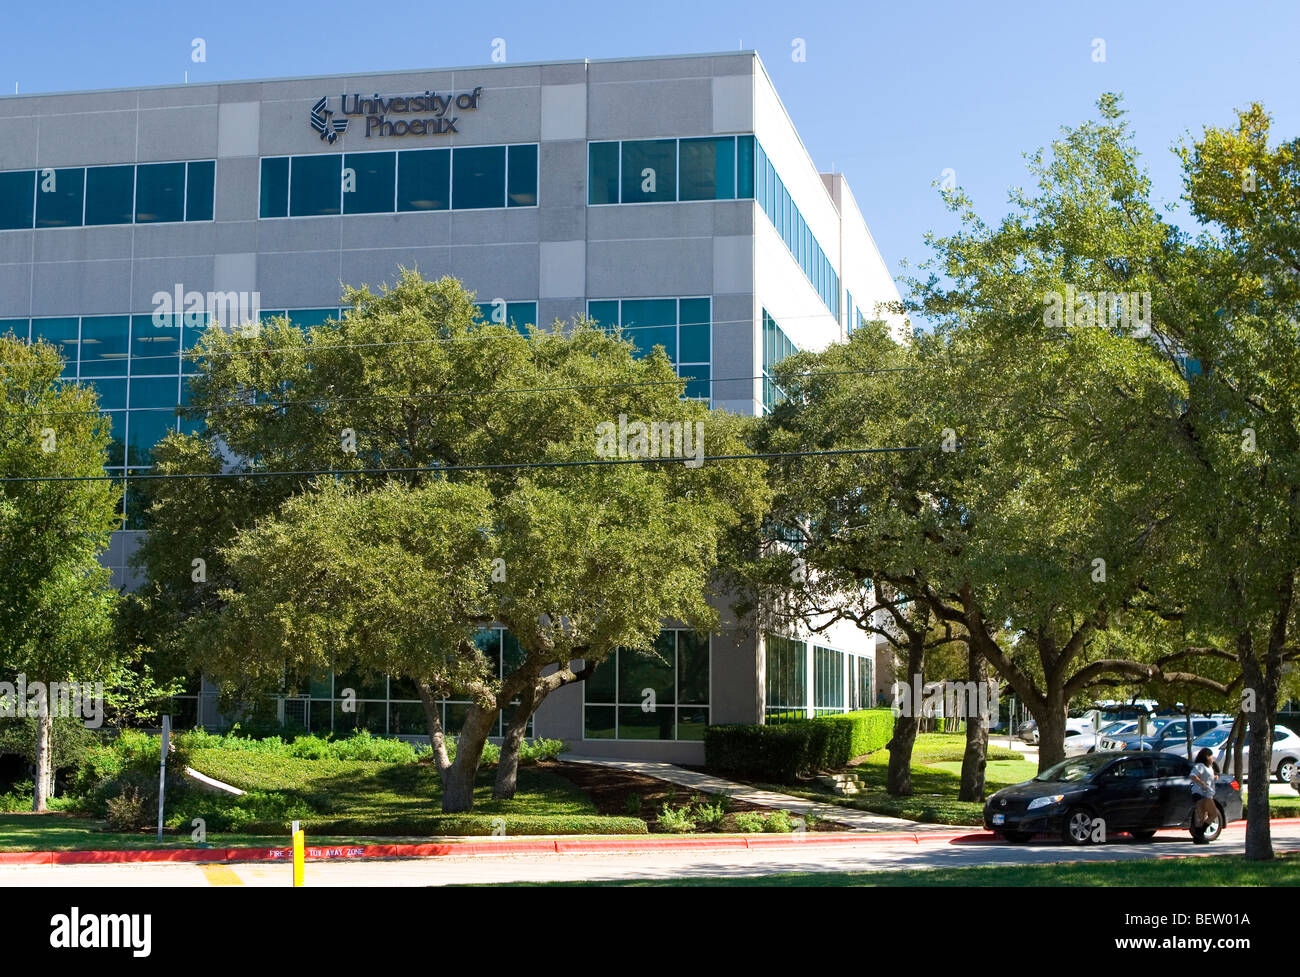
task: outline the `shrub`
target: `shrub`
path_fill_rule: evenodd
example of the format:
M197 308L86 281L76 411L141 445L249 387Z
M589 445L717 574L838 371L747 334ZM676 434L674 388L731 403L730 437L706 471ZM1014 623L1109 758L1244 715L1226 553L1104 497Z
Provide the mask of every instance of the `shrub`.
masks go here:
M30 780L14 783L7 794L0 795L0 813L11 813L31 810L34 797L34 782Z
M767 816L763 824L763 831L770 833L791 833L794 828L794 823L786 810L775 810Z
M735 826L738 831L745 833L757 833L764 830L764 819L761 813L753 811L742 811L734 815Z
M377 818L359 817L333 817L317 814L299 818L310 842L312 835L431 837L435 836L486 836L503 833L508 836L533 835L647 834L646 822L638 818L575 814L553 815L528 815L469 813L465 814L435 814ZM289 826L288 820L250 821L240 829L247 834L284 834Z
M660 830L672 833L689 833L695 831L695 820L691 817L689 806L674 810L665 802L657 819L657 824Z
M147 800L141 797L139 788L131 787L123 790L118 796L107 798L105 820L111 830L119 832L131 832L140 830L150 822Z
M706 828L710 830L720 830L726 815L723 803L719 802L711 804L701 802L696 805L696 816L699 822Z
M630 793L625 796L624 805L625 813L630 816L638 816L642 806L642 800L640 795L636 793Z
M822 769L842 767L855 757L882 748L892 735L893 717L889 709L873 709L838 715L790 721L774 725L731 725L706 727L705 736L705 766L712 772L787 783Z

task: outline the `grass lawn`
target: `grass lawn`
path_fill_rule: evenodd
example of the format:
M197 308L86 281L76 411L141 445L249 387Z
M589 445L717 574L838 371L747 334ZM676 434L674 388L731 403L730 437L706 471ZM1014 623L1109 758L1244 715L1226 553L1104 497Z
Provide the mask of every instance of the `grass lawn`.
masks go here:
M535 883L541 885L694 886L799 886L838 887L861 886L903 887L1089 886L1096 887L1132 886L1187 887L1223 886L1240 887L1271 886L1300 886L1300 853L1287 853L1267 863L1247 862L1235 855L1042 865L864 872L791 873L767 876L567 883Z
M108 850L199 847L187 832L165 834L162 844L157 843L153 833L116 833L105 831L101 821L57 813L43 815L21 814L0 814L0 851L45 851ZM278 835L208 834L207 843L210 847L287 847L289 843L288 831ZM311 836L308 842L312 844L338 844L395 843L395 838L319 837Z

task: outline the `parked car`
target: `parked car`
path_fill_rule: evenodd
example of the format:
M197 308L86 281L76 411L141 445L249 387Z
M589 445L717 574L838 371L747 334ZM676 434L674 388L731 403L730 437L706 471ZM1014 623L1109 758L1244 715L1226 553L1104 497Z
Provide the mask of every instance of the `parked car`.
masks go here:
M1037 722L1033 719L1029 719L1020 725L1017 730L1018 737L1023 741L1030 744L1038 744L1038 735Z
M1187 744L1187 722L1185 718L1157 717L1149 720L1147 733L1144 737L1136 729L1126 734L1108 736L1101 746L1103 750L1142 750L1163 751L1171 747L1185 755ZM1216 728L1230 717L1220 716L1192 717L1193 739Z
M1102 738L1114 735L1122 735L1130 731L1136 731L1138 723L1136 719L1122 719L1108 723L1095 733L1086 733L1081 736L1067 737L1064 746L1065 757L1075 756L1095 752Z
M1297 764L1300 759L1300 736L1287 727L1279 724L1273 727L1273 735L1271 765L1271 776L1284 783L1296 784L1297 778ZM1232 774L1233 757L1226 748L1231 723L1211 731L1218 742L1203 744L1217 750L1216 761L1221 771ZM1242 761L1244 769L1239 776L1248 777L1249 742L1248 738L1242 749Z
M1243 818L1240 783L1225 777L1216 784L1217 821L1200 828L1195 827L1190 763L1182 757L1164 753L1110 752L1089 754L1061 761L1029 781L995 792L984 804L984 826L1011 842L1023 842L1040 833L1056 834L1069 844L1090 844L1099 819L1104 822L1105 838L1124 832L1139 840L1148 840L1161 828L1187 827L1194 839L1215 840L1227 823Z

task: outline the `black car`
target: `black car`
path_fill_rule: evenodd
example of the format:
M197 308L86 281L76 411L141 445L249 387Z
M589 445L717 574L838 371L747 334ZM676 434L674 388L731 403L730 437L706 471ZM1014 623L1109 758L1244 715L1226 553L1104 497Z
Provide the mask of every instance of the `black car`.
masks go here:
M1218 837L1226 823L1243 818L1240 785L1221 776L1216 786L1217 821L1199 829L1193 827L1192 817L1195 801L1191 788L1191 764L1179 755L1130 752L1091 753L1068 759L1046 770L1032 780L996 792L987 800L984 810L984 827L1013 842L1023 842L1040 833L1056 834L1069 844L1084 844L1122 832L1146 841L1160 828L1189 827L1195 840L1210 841Z

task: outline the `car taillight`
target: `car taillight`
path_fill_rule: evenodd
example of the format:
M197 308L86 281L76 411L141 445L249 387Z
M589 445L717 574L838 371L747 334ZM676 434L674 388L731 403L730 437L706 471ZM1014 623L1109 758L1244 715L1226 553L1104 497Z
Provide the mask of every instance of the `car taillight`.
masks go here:
M1231 788L1235 791L1240 791L1240 786L1238 781L1234 780L1230 783Z

